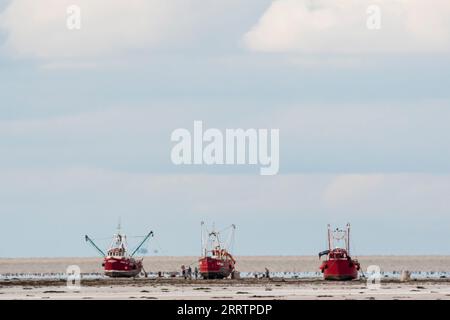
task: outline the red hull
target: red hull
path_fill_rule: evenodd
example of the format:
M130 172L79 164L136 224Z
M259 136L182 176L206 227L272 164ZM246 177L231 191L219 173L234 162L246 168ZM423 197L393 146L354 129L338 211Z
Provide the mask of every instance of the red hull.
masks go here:
M105 275L112 277L136 277L142 270L142 261L136 260L132 258L110 257L105 257L103 264Z
M357 279L358 276L359 264L357 261L350 259L330 259L323 262L320 268L324 276L324 280L350 280Z
M220 259L209 257L206 257L199 259L199 271L203 278L208 279L222 279L228 277L234 270L234 262L230 259Z

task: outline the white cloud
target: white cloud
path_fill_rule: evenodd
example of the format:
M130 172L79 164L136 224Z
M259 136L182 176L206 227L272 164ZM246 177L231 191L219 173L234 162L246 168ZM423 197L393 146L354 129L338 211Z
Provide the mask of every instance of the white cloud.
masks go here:
M339 54L417 52L447 52L450 48L450 2L446 0L435 0L431 2L420 0L352 0L343 1L329 0L275 0L268 8L258 22L244 37L245 44L250 50L270 52L329 53ZM378 5L381 10L381 30L368 30L367 25L367 8L371 5Z
M202 32L202 21L210 16L214 17L226 4L220 5L217 9L211 4L204 4L198 0L176 0L172 1L158 0L52 0L14 0L0 16L0 27L5 30L7 35L6 46L14 55L44 59L55 59L105 57L144 48L159 49L160 46L175 44L179 45L187 43L196 37ZM68 30L67 25L67 8L72 5L78 5L81 10L81 30Z
M94 0L13 0L0 14L0 28L6 35L5 47L13 57L45 59L51 68L70 68L73 62L67 63L66 60L81 59L104 63L106 59L126 56L128 63L135 58L137 51L144 50L145 54L151 53L172 52L179 53L181 47L183 52L200 47L202 51L207 51L222 41L231 41L231 45L236 44L235 39L242 33L240 25L245 19L254 20L252 8L259 7L259 0L246 0L246 7L242 7L242 0L213 0L209 1L199 0ZM77 5L81 10L81 30L71 30L67 29L68 6Z

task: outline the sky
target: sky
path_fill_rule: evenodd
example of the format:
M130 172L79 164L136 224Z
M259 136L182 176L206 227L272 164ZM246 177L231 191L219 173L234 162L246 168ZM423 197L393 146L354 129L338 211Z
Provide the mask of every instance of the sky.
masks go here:
M123 230L130 235L142 235L153 229L156 238L149 243L153 255L196 255L200 253L200 221L220 227L237 224L235 255L314 255L325 248L327 222L337 226L352 225L353 254L450 254L450 20L450 3L446 0L347 0L245 0L177 0L0 0L0 257L95 256L96 252L83 241L84 233L100 239L113 234L120 216ZM280 172L274 176L261 176L256 166L175 166L171 161L171 132L179 127L192 130L194 120L201 120L207 128L272 128L280 130ZM68 6L77 5L81 10L81 29L67 29ZM381 12L380 29L367 28L368 6L377 5Z

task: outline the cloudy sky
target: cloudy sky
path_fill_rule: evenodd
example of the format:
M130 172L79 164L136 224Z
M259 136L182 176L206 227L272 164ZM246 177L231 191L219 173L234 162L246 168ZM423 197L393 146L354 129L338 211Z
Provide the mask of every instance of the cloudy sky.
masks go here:
M354 255L376 254L450 254L450 2L446 0L313 0L245 0L245 5L239 0L0 0L0 236L2 257L31 256L88 256L96 253L83 242L83 234L106 238L114 231L119 217L129 235L141 235L154 229L160 255L194 255L200 252L199 232L201 219L219 226L237 224L236 253L246 255L312 255L325 248L326 223L353 225ZM178 127L192 130L193 120L203 120L204 126L218 128L280 128L280 175L260 176L256 166L175 166L170 162L171 132ZM67 29L67 7L75 4L81 8L81 30ZM368 7L375 4L381 9L381 30L367 29Z

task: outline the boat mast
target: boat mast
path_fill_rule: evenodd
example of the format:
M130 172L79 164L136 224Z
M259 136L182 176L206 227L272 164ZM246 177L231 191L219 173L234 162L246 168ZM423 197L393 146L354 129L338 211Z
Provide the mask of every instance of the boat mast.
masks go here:
M213 225L211 233L210 232L209 236L211 240L212 248L213 250L217 248L218 246L220 250L221 248L221 244L219 238L219 233L215 228L215 222L213 222Z
M213 223L211 231L208 229L203 221L201 223L201 234L202 252L202 256L207 256L209 251L224 250L228 251L234 242L234 240L236 225L232 224L232 225L222 230L218 231L215 228L215 223ZM222 242L221 235L226 230L230 229L231 227L231 232L227 233L228 237L227 236L226 242Z
M201 221L201 228L200 232L201 238L201 256L206 256L206 247L205 243L204 228L205 228L204 225L205 224L204 221Z
M347 223L346 241L346 249L349 256L350 254L350 223Z
M210 245L210 249L213 250L217 249L217 247L220 247L220 242L218 241L218 237L216 232L214 230L208 233L208 248Z
M121 233L121 218L119 217L117 229L117 233L120 237Z

